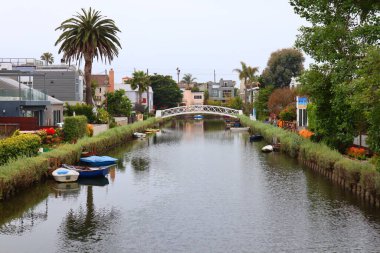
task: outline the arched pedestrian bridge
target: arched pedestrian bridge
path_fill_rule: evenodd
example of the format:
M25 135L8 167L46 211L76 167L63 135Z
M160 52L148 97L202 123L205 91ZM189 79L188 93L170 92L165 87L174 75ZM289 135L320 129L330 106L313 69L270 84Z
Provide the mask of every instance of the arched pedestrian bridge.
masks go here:
M237 110L225 107L218 106L204 105L192 105L190 106L183 106L165 109L166 110L157 110L156 113L156 117L164 118L188 114L211 114L216 115L227 116L237 118L237 115L239 115L243 114L241 110Z

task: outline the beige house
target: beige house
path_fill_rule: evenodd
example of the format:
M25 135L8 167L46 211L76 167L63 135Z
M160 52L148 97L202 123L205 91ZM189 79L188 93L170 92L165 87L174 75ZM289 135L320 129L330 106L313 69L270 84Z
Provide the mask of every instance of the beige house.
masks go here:
M108 92L113 92L114 90L114 70L111 68L108 74L106 72L105 74L91 75L91 82L95 82L97 86L95 89L95 93L94 100L96 105L99 106L105 101L105 94Z
M203 105L204 103L204 92L193 92L190 90L183 90L183 94L182 105L186 106L195 105Z

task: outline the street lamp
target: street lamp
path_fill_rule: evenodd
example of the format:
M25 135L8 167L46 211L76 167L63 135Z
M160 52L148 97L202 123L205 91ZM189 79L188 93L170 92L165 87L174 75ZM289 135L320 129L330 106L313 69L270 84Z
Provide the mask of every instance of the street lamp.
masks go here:
M178 67L176 69L177 71L178 84L179 86L179 80L180 70Z

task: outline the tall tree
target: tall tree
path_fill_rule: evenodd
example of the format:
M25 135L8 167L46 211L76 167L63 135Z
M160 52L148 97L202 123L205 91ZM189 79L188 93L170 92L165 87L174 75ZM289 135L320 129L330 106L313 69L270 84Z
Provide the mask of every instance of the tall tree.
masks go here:
M134 72L131 79L127 80L127 83L130 84L132 89L138 89L138 91L139 99L138 104L142 105L142 93L149 90L150 84L150 79L148 75L143 71L134 71Z
M113 116L130 116L131 111L132 107L131 103L128 97L124 95L126 94L124 90L117 90L113 92L106 93L106 101L103 103L106 103L107 111Z
M255 86L258 85L258 76L255 74L259 71L258 67L252 67L246 64L245 62L241 61L241 69L240 69L237 68L232 71L239 73L239 79L242 80L243 80L245 96L245 102L248 102L248 91L246 90L250 89ZM253 99L253 97L251 94L251 99Z
M60 26L55 29L58 30L62 30L62 33L56 41L55 45L61 44L59 49L59 53L63 52L63 57L68 63L72 60L80 61L84 57L85 64L84 73L86 85L86 102L89 104L93 104L91 88L91 77L93 58L100 59L110 63L114 58L118 56L119 48L122 49L117 34L120 31L113 20L101 15L100 12L90 8L87 11L82 8L81 13L77 13L74 17L68 19L62 22Z
M190 85L198 78L193 77L192 74L188 73L189 74L184 74L184 75L181 81L185 83L186 85L186 89L190 89Z
M156 109L163 109L172 107L176 107L182 100L182 93L177 84L172 78L171 76L153 75L149 77L151 81L151 86L153 90L154 102Z
M45 61L45 63L46 65L53 64L54 60L54 58L52 54L53 53L47 52L46 52L42 54L40 58L41 60Z
M314 58L317 64L313 65L304 75L300 82L307 88L309 94L316 105L316 135L321 136L326 143L343 152L347 146L351 144L354 136L358 133L355 123L358 113L357 109L349 102L353 95L350 83L358 77L357 70L360 65L360 61L366 54L366 49L372 45L379 45L380 35L379 29L380 25L380 5L378 1L337 0L327 2L323 0L290 0L290 4L294 7L295 12L308 21L312 25L300 28L301 34L297 36L296 46Z
M268 61L267 66L264 70L262 74L263 85L273 85L276 87L282 87L289 86L292 77L299 76L304 68L303 66L304 58L302 54L299 50L291 48L287 48L279 50L272 53Z

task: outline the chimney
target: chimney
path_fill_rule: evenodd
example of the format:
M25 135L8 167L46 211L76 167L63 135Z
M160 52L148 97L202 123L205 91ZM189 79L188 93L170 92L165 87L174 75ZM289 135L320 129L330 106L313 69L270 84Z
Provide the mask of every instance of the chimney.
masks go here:
M109 72L109 92L114 92L114 71L112 67Z

